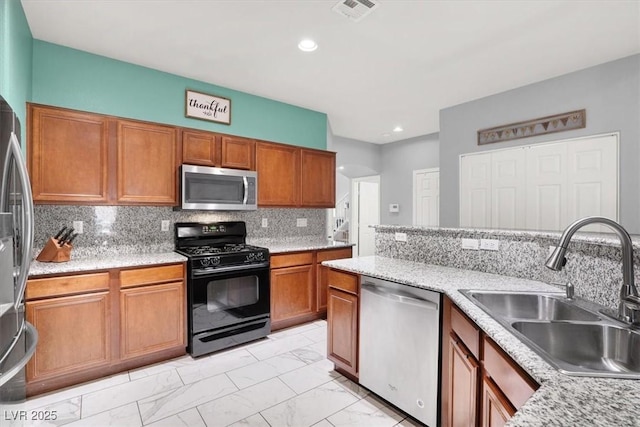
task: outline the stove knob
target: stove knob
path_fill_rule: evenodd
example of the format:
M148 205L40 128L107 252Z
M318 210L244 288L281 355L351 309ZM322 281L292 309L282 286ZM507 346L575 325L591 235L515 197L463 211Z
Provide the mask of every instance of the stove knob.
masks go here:
M213 257L209 260L211 261L211 265L216 266L220 264L220 257L216 256L217 257Z
M200 263L202 267L207 267L210 263L210 259L208 258L204 258L200 260Z

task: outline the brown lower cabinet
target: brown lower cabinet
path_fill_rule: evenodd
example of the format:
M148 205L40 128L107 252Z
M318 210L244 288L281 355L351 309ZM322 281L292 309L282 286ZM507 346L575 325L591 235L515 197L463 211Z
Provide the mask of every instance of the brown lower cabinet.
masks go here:
M327 345L327 358L335 363L335 368L355 379L358 375L358 343L359 311L359 276L331 269L327 273L329 290L328 297L327 326L328 330Z
M347 258L352 258L352 247L345 247L337 249L329 249L276 254L272 254L270 259L271 273L271 330L276 330L292 326L316 319L325 317L327 310L328 287L327 282L327 268L320 265L323 261Z
M29 396L53 390L185 354L186 336L185 268L183 263L160 266L126 269L113 269L106 271L50 277L35 278L28 281L26 293L26 319L35 326L39 335L39 342L34 355L27 365L27 392Z
M504 425L537 389L539 385L532 379L458 308L445 297L443 311L442 426L497 427Z

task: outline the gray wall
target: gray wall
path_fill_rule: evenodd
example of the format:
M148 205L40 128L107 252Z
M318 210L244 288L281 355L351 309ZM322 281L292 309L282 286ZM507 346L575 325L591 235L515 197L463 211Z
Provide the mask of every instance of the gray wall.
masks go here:
M350 179L381 174L381 146L376 144L369 143L357 140L334 136L333 135L331 151L336 151L336 164L337 168L336 191L336 199L339 199L346 194L350 192Z
M440 110L440 226L456 228L459 224L459 158L460 154L577 137L615 131L620 131L620 222L632 233L640 233L640 163L640 54L628 57L463 104ZM477 130L580 109L586 109L586 128L570 131L481 146L477 146Z
M438 167L440 143L438 134L436 133L387 144L381 146L381 153L382 169L380 189L380 203L381 207L380 218L380 224L397 225L411 225L413 220L413 189L413 170L432 168ZM398 203L400 207L400 213L389 213L389 207L390 203Z

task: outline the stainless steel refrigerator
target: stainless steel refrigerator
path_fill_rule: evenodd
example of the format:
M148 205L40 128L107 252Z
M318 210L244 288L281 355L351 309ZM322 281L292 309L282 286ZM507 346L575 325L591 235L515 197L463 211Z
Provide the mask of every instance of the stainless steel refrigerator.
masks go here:
M36 329L25 320L24 296L29 268L32 256L33 238L33 206L31 189L24 159L20 146L20 124L15 113L4 99L0 96L0 171L1 175L0 198L0 404L18 402L26 398L25 365L34 353L38 337Z

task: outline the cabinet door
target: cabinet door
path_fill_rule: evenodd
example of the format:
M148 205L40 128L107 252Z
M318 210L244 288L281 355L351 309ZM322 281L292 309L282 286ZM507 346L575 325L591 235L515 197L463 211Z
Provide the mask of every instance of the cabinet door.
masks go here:
M223 136L221 139L221 167L228 168L251 170L255 170L255 141L250 139L228 136Z
M477 419L478 393L478 386L479 364L468 350L460 343L455 335L449 336L449 346L448 350L449 358L449 387L448 391L449 411L448 417L451 427L476 427Z
M277 325L277 322L303 316L315 314L315 283L313 275L313 265L298 266L275 269L271 270L271 321Z
M335 208L335 153L331 152L301 149L302 171L302 176L301 183L302 187L301 198L301 206Z
M328 301L327 324L328 330L327 353L327 358L332 361L336 366L357 377L358 341L358 296L330 287L328 294Z
M130 121L119 120L117 135L117 200L119 204L177 205L177 171L178 166L176 160L176 130L170 127Z
M316 282L317 286L317 309L319 312L323 312L327 310L328 290L328 275L329 267L323 267L320 263L324 261L331 260L348 258L352 258L352 248L350 247L338 249L317 251L317 266L316 270L317 274L317 278Z
M121 359L128 359L152 353L185 345L185 328L186 304L184 294L184 281L126 289L120 291L121 329Z
M108 202L108 122L106 117L94 114L29 105L29 136L27 145L30 176L34 201L42 203L67 203L102 204Z
M258 203L260 207L271 206L298 206L300 202L300 149L296 147L262 142L256 142L256 169L258 173Z
M216 133L191 131L183 131L182 136L182 163L213 167L219 165L219 159L217 137Z
M515 414L516 410L502 394L492 381L488 378L484 376L482 384L482 392L483 396L482 405L482 418L481 427L503 427L511 417Z
M35 354L27 365L27 382L31 383L75 373L87 369L108 366L111 360L110 309L108 292L98 292L93 294L54 298L26 302L26 318L38 331L39 339Z

